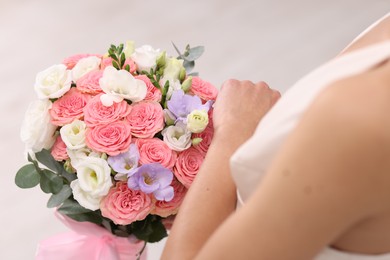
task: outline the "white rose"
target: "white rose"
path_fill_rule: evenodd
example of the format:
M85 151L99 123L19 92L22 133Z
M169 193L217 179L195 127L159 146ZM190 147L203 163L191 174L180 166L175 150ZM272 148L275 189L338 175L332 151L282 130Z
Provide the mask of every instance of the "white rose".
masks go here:
M171 149L179 152L188 149L191 145L191 133L186 127L183 123L179 122L174 126L170 126L166 128L162 131L163 139L163 140L168 146Z
M207 126L209 122L208 118L208 114L207 111L203 110L194 110L189 114L187 116L187 129L193 133L199 133L203 131Z
M135 62L137 66L137 70L140 72L145 71L149 72L151 68L155 69L156 65L156 60L160 53L160 49L154 49L150 46L148 45L144 45L139 48L136 48L134 52L131 56L131 59Z
M72 150L79 149L85 147L85 139L86 125L83 121L79 120L75 120L71 123L63 126L60 130L61 137L68 149Z
M142 100L146 97L147 89L145 82L141 80L135 79L128 71L124 70L116 70L113 66L109 66L105 68L102 78L99 81L102 90L106 93L101 96L101 100L104 106L111 106L115 102L120 102L124 99L130 100L133 102L137 102Z
M99 70L101 59L98 57L94 56L90 56L85 58L80 59L72 70L72 75L74 83L75 82L80 78L88 73L92 71Z
M67 153L70 159L70 160L72 167L76 168L80 162L81 162L87 157L103 158L101 153L93 152L90 148L86 147L84 147L79 149L74 150L70 149L67 149Z
M64 64L60 64L58 65L54 65L41 72L37 74L35 83L34 88L36 92L39 99L52 99L61 97L63 95L70 89L72 81L71 74L70 72Z
M100 202L103 197L108 194L109 190L113 185L111 177L111 171L109 166L106 160L92 157L88 157L78 164L76 168L77 174L78 179L72 181L70 185L73 191L74 198L78 201L80 205L86 208L91 210L95 210L99 209Z
M173 57L171 58L166 59L166 63L163 74L165 78L173 79L175 80L179 79L180 73L183 68L184 70L183 64L183 60L179 60Z
M25 143L27 152L31 151L35 153L40 151L43 149L50 149L54 143L55 139L55 132L57 127L51 124L49 110L52 104L49 100L36 100L30 104L26 112L24 120L22 124L20 136L21 136L21 140Z

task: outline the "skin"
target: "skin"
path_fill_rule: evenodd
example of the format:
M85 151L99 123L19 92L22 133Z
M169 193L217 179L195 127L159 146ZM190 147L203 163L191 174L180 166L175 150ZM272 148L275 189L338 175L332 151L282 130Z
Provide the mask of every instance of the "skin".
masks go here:
M298 125L288 137L253 195L240 210L235 211L235 186L230 176L229 159L236 149L251 136L257 124L279 97L278 93L270 89L263 83L254 84L248 81L227 81L223 86L215 106L214 115L215 136L205 161L181 208L161 259L312 259L327 245L341 250L366 254L378 254L390 252L390 157L390 77L390 64L385 62L366 72L334 83L323 91L306 111ZM390 19L386 19L367 34L349 47L345 53L389 38ZM246 122L244 130L241 122Z

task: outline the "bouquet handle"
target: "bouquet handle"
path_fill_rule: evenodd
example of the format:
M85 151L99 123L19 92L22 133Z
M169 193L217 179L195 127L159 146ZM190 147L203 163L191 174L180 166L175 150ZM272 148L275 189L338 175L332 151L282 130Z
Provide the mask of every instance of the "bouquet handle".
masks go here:
M140 258L137 258L137 254L141 251L144 245L143 241L138 240L134 237L119 237L112 234L107 230L95 224L87 222L77 222L55 211L56 217L70 229L70 231L62 234L56 235L40 242L38 245L36 253L36 260L50 260L54 259L61 260L87 259L96 260L109 260L146 259L146 252L143 253Z

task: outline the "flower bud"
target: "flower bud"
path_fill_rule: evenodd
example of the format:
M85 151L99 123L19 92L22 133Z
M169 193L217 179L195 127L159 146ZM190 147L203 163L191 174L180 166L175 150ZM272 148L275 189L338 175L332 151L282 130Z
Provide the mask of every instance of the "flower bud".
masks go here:
M188 93L191 88L192 82L192 76L188 76L190 77L187 77L184 81L181 86L182 90L186 93Z
M76 171L71 164L71 162L69 158L68 160L66 160L64 164L64 168L67 172L72 173L76 173Z
M180 82L181 82L185 79L186 75L186 71L184 67L182 67L180 71L179 78Z
M126 41L124 48L123 53L125 53L125 57L130 59L131 53L132 55L135 49L135 45L134 41Z
M176 118L173 114L172 112L167 109L164 109L163 114L164 112L164 120L167 126L174 125Z
M199 138L196 138L192 139L192 145L196 146L197 145L203 141L203 138L197 137Z
M166 63L166 51L162 51L164 52L161 52L159 56L158 56L156 61L157 67L157 68L161 68L165 67Z

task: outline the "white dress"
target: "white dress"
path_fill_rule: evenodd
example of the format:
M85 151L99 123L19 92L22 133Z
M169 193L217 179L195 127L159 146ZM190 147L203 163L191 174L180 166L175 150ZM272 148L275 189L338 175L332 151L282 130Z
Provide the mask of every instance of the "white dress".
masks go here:
M239 204L243 204L257 187L273 158L290 132L294 129L304 112L321 91L332 83L340 79L366 71L378 64L390 58L390 40L388 40L345 54L334 59L320 67L299 81L284 94L284 95L262 120L258 126L253 136L236 151L230 161L233 178L236 184ZM390 260L390 253L379 255L366 255L344 252L329 248L325 248L315 259L322 260ZM390 13L377 22L390 15Z

